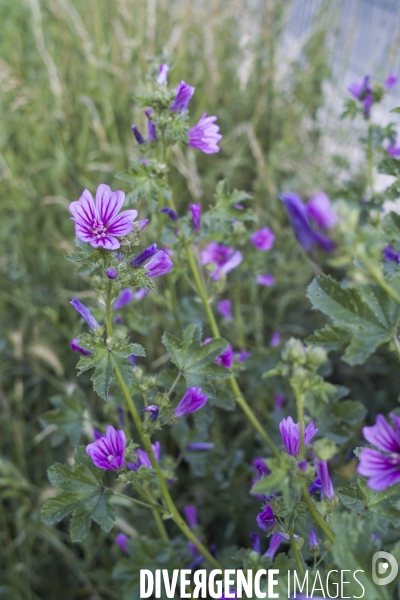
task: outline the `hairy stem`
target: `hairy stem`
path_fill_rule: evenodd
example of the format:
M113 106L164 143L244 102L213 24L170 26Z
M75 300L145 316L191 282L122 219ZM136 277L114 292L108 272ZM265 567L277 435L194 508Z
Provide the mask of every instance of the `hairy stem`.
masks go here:
M296 561L297 567L301 574L304 575L304 569L303 565L298 548L297 547L296 541L294 537L294 532L293 527L290 532L290 542L292 550L294 556Z
M329 527L322 518L309 494L308 489L305 483L302 488L303 496L308 508L311 515L316 525L318 525L332 543L335 541L335 537L333 533Z
M137 499L115 491L113 491L114 495L121 497L133 503L151 510L155 513L157 513L157 517L160 518L159 517L158 513L167 514L169 514L167 510L166 510L160 506L156 506L156 505L141 501Z

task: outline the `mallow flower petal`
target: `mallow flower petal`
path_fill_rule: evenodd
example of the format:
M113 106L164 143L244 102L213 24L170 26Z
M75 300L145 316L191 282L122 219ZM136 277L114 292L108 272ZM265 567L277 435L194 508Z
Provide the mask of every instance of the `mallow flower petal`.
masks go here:
M136 217L138 213L137 210L128 210L121 213L115 217L113 221L109 224L108 229L108 233L112 235L119 236L123 236L127 235L133 231L133 222Z
M96 196L96 204L99 220L105 225L110 224L113 220L117 216L123 205L125 197L125 193L119 190L112 192L109 186L104 184L100 184L97 189Z
M119 248L120 244L118 240L114 237L110 235L106 235L108 236L101 237L97 239L92 239L90 243L90 244L93 248L102 247L108 250L115 250Z

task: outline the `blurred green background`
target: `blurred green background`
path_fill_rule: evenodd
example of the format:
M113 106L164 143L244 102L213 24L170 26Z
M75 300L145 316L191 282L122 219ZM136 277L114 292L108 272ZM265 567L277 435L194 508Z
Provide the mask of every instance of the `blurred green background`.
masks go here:
M399 46L399 10L395 3L367 2L204 0L0 0L0 325L0 493L0 598L52 600L62 598L120 598L111 575L115 548L110 548L99 531L84 545L72 546L64 529L52 530L40 523L39 509L49 491L45 470L56 459L63 461L72 451L67 442L54 450L38 417L51 407L49 397L75 386L75 358L68 345L78 328L77 317L68 302L73 295L84 301L94 297L85 278L77 277L64 255L73 250L74 228L69 218L68 205L86 186L93 192L101 181L120 188L113 174L127 167L136 147L130 128L133 122L144 129L145 119L132 97L143 91L161 61L171 64L170 82L178 84L181 78L197 88L190 107L193 122L205 111L217 115L223 137L220 154L210 157L188 149L174 151L171 177L178 205L186 208L191 201L209 202L218 179L229 178L231 186L254 194L256 213L279 234L283 251L276 256L276 270L279 274L279 291L253 300L247 311L257 316L257 326L247 336L262 348L277 325L288 335L304 335L310 331L305 318L316 321L304 293L315 267L306 262L293 237L276 193L287 187L310 196L321 189L359 201L365 181L363 170L342 151L341 143L356 147L356 134L337 124L348 78L364 76L364 57L379 77L395 67ZM159 321L163 309L148 305L144 315L154 323L152 335L144 340L150 363L161 355ZM375 28L373 38L366 29L373 15L365 12L383 10L388 19ZM360 32L368 35L374 56L364 47ZM349 27L353 33L352 44L345 35ZM137 323L137 341L144 341ZM173 322L167 319L163 326L173 328Z

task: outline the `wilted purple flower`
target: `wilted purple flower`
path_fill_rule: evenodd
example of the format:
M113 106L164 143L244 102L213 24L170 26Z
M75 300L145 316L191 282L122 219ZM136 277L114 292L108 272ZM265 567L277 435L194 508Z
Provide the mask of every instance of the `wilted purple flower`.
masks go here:
M174 416L178 418L182 417L183 415L195 412L200 409L207 403L208 397L206 394L203 394L201 388L195 386L188 389L176 407L174 411Z
M95 331L100 325L93 316L88 308L83 305L78 299L72 298L70 303L78 313L87 323Z
M373 98L372 95L373 91L373 87L369 84L370 78L369 76L365 76L362 80L358 82L354 82L348 87L348 91L359 101L363 102L364 106L364 114L366 118L369 118Z
M322 487L321 484L319 477L317 477L314 481L308 488L308 490L311 496L312 495L321 492Z
M217 153L220 149L217 143L222 139L222 135L219 134L219 126L213 123L217 120L217 116L207 117L207 112L205 112L197 124L193 128L188 131L188 145L198 149L207 154Z
M229 247L222 245L220 245L216 242L210 242L200 254L200 260L203 265L210 263L216 265L215 270L211 273L211 277L216 281L220 280L221 274L228 273L241 263L243 258L241 253Z
M396 139L395 142L390 144L389 145L386 149L387 152L389 156L390 156L393 158L399 158L400 156L400 146L396 145Z
M122 549L124 553L129 554L128 545L129 537L122 533L120 533L116 536L115 541L115 543Z
M268 558L272 561L273 561L278 550L281 544L284 540L285 539L281 533L279 532L275 532L271 537L269 547L267 551L265 552L264 556Z
M146 143L146 141L140 132L137 126L136 125L132 125L131 128L135 138L139 145L142 145Z
M265 227L253 233L250 237L251 242L258 250L263 251L267 251L273 248L275 237L274 233L267 227Z
M208 442L200 442L196 443L192 443L187 445L187 450L192 451L208 451L213 449L214 447L214 443Z
M77 351L84 356L89 356L93 353L91 351L87 350L80 346L80 342L78 338L74 338L70 344L70 346L73 351Z
M128 357L128 361L133 365L137 364L136 363L136 356L134 354L130 354Z
M145 266L145 274L150 278L154 278L163 275L167 274L172 268L174 263L170 259L168 254L163 250L158 250Z
M136 458L136 462L129 462L125 465L130 469L136 471L142 466L149 468L152 467L150 459L149 454L140 448L135 451L134 455ZM161 454L161 447L160 442L156 442L151 445L156 461L159 462Z
M274 397L274 406L275 410L279 410L282 408L284 401L284 396L280 394L275 394Z
M96 467L108 470L119 470L122 466L124 462L124 456L126 441L124 430L115 430L113 426L108 426L106 430L106 435L91 443L86 446L86 452L90 457Z
M142 409L142 412L145 412L149 414L150 421L154 421L157 420L159 412L159 408L156 404L152 404Z
M260 536L259 536L258 532L252 532L251 534L250 532L250 537L252 544L252 549L259 554L260 554L261 550Z
M246 351L242 350L244 351L238 351L234 352L234 357L236 358L236 362L239 364L243 363L244 362L253 355L252 354L250 351Z
M170 107L172 112L184 111L186 110L193 95L195 90L195 88L187 84L182 80L177 89L176 96Z
M217 303L217 309L221 316L230 322L234 319L233 318L231 310L231 301L229 300L222 300Z
M130 303L133 299L134 295L133 291L129 288L124 288L120 293L116 300L114 302L112 308L115 310L119 310Z
M138 214L136 210L128 210L118 215L123 205L125 197L125 193L121 190L111 191L110 187L104 184L100 184L97 189L96 194L96 204L89 191L86 188L79 200L70 203L69 209L73 216L76 234L81 241L88 243L95 248L100 246L108 250L115 250L119 248L120 244L116 237L125 236L129 234L133 231L133 222Z
M147 289L140 288L138 291L133 294L133 298L136 300L141 301L150 291L151 290Z
M122 322L122 318L119 316L118 316L114 318L114 322L117 324L123 323Z
M284 203L288 211L294 232L297 240L303 248L307 251L311 250L315 244L320 245L326 252L332 252L335 246L333 242L328 238L314 231L311 227L309 220L307 209L298 195L291 192L286 192L278 196Z
M384 88L386 91L390 90L393 86L397 84L398 80L397 76L393 73L391 71L387 77L384 83Z
M272 336L271 338L270 345L271 347L275 347L279 346L280 342L280 333L277 331L275 331Z
M149 219L142 219L144 220L139 220L135 225L139 228L137 229L143 230L147 225L149 221Z
M171 220L175 222L179 220L179 217L176 212L172 209L168 207L163 207L163 208L158 211L158 212L168 214L168 215L171 219Z
M116 279L117 275L117 271L113 268L109 268L106 273L107 277L110 279Z
M266 476L270 474L270 470L265 462L265 458L260 457L256 457L258 458L253 459L252 463L254 469L260 478L264 476Z
M201 212L202 208L201 204L190 204L189 207L190 210L192 215L192 222L193 230L196 231L200 231L201 223Z
M387 262L396 262L398 265L400 262L400 253L395 251L391 246L386 246L384 250L383 251L383 259Z
M157 83L162 84L167 84L167 74L169 70L169 66L166 64L162 64L159 66L157 78Z
M257 284L269 287L273 286L275 282L274 277L273 275L269 274L261 274L256 277L256 280Z
M226 350L220 355L215 359L216 364L227 368L229 370L232 365L234 357L233 347L229 344Z
M308 464L306 460L302 460L298 462L298 466L301 471L306 472L308 465Z
M311 198L307 206L308 215L314 220L319 227L327 230L335 226L339 221L338 217L332 208L329 197L323 192L319 192Z
M140 266L147 260L156 254L158 250L157 251L157 246L154 242L153 244L136 256L130 263L130 265L134 267L138 267Z
M257 524L261 530L269 531L272 530L275 525L277 524L272 508L267 504L264 508L262 512L258 514L256 518Z
M366 441L375 446L378 450L370 448L363 448L359 456L360 462L358 468L358 472L365 477L369 477L368 486L375 491L382 491L400 481L400 417L391 414L395 429L394 430L383 415L377 415L375 425L363 428L363 434Z
M190 528L194 529L198 526L197 519L197 509L194 505L191 505L184 507L184 511L186 519Z
M289 455L298 456L300 448L300 443L299 424L294 422L291 416L281 421L279 425L280 432L285 446L286 451ZM312 420L309 425L304 430L304 446L306 446L318 431L318 429L314 428L314 423Z
M309 546L310 550L315 552L318 549L319 545L319 544L316 532L314 528L312 528L310 532L309 542Z
M335 494L332 483L330 478L327 461L315 461L316 472L321 485L321 498L327 497L329 499L333 499Z
M150 142L157 142L156 127L155 122L151 119L151 115L153 112L152 108L145 111L145 113L147 118L148 132L148 137L147 141Z

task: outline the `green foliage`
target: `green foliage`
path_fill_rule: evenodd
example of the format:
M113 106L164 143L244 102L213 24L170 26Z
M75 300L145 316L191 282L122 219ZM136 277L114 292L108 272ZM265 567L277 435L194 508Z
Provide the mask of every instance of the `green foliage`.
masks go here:
M343 359L350 365L362 364L378 346L388 341L395 334L400 312L400 307L377 286L364 286L357 288L342 288L339 283L327 275L322 274L311 283L307 294L314 308L318 309L331 318L334 325L318 332L315 337L310 335L309 341L323 345L325 340L329 349L338 349L345 346L346 350Z
M126 205L129 206L136 204L141 200L145 200L147 207L147 215L155 210L161 197L165 200L171 199L171 191L164 181L165 173L165 169L159 166L153 160L146 164L136 159L132 159L130 168L119 172L116 176L117 179L129 183L132 189L128 194L126 198Z
M228 369L215 363L215 358L221 354L226 350L228 343L222 339L214 339L205 344L202 340L202 331L200 327L196 325L190 325L185 329L182 340L168 333L164 333L162 340L163 344L172 355L171 360L182 373L186 380L188 387L199 386L204 391L209 394L214 395L214 389L210 381L214 379L226 379L230 374Z
M80 374L92 368L96 369L91 378L94 384L94 389L99 396L107 400L109 389L112 382L115 378L115 368L118 368L127 386L129 386L133 377L132 364L128 362L129 355L141 356L145 356L144 348L138 344L128 344L124 341L112 340L104 343L103 339L96 339L86 335L82 337L84 347L93 353L89 356L81 356L77 367Z
M40 421L45 428L50 425L55 426L55 430L52 435L52 446L58 446L68 437L70 444L74 447L78 445L83 429L83 421L84 411L83 394L77 387L69 396L59 395L51 397L50 400L55 409L44 414Z
M86 454L84 447L77 447L74 456L74 464L73 468L57 463L48 470L48 476L51 483L61 491L56 496L47 500L42 509L42 518L45 523L51 525L59 522L65 517L71 514L70 533L72 541L77 542L84 540L88 534L93 519L104 531L109 532L113 527L115 520L115 511L110 501L113 494L112 490L104 487L102 483L102 472L95 466Z
M210 206L209 210L205 214L202 219L202 223L207 233L231 233L234 228L233 221L247 222L251 221L255 222L257 218L253 210L246 208L237 208L237 205L242 205L244 201L252 200L251 196L245 192L236 190L229 192L228 181L224 180L218 183L214 197L215 199L215 204Z

